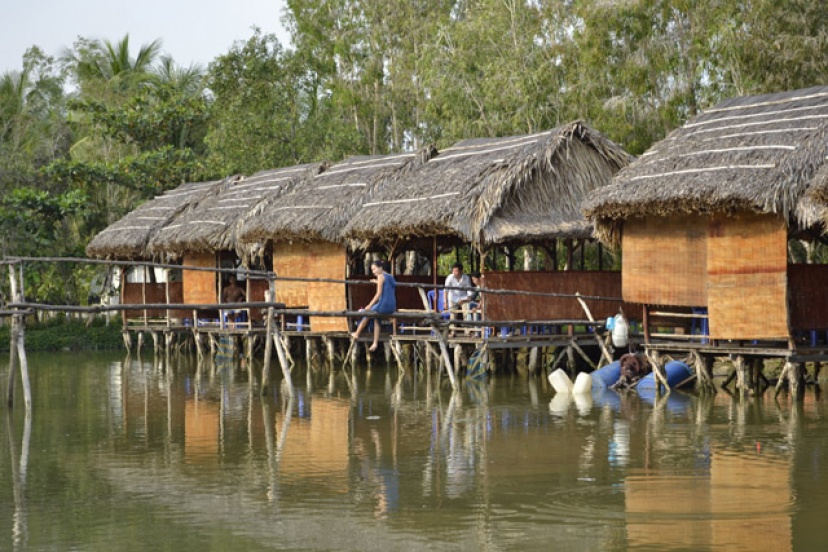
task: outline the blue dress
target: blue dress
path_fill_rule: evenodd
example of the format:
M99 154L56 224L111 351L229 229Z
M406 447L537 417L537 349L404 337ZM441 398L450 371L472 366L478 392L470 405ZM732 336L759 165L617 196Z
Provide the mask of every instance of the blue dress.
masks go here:
M370 310L379 314L393 314L396 310L396 302L395 289L397 284L395 279L391 274L385 273L384 276L384 280L379 300Z

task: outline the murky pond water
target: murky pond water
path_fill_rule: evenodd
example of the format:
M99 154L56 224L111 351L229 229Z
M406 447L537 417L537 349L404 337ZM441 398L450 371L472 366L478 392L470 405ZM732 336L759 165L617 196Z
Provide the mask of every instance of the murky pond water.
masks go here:
M675 393L658 404L611 392L572 402L556 396L544 380L504 374L484 384L467 384L457 393L427 374L381 367L353 373L296 373L297 393L291 401L277 389L262 397L247 371L231 366L197 368L191 360L155 363L152 358L125 360L120 354L30 354L34 410L27 421L19 388L16 405L0 425L0 550L268 550L272 549L437 550L821 550L828 544L828 421L825 398L809 387L804 402L794 405L786 395L739 400L722 393L708 400ZM4 359L0 374L5 382L8 370Z

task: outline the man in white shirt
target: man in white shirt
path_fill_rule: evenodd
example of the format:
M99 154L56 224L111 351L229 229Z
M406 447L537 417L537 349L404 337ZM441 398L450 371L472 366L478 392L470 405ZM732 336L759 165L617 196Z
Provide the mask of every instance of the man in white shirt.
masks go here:
M445 309L449 311L452 319L459 318L463 308L465 308L470 300L473 292L459 289L444 289L443 293ZM464 269L462 263L455 263L452 267L452 272L447 276L444 284L446 288L471 288L472 286L470 279L463 271Z

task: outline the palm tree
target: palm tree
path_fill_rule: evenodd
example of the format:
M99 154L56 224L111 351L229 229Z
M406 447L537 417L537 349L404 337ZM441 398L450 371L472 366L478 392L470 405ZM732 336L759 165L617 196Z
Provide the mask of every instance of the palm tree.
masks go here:
M157 39L150 43L142 45L135 57L130 56L129 37L128 33L123 39L114 44L108 40L100 40L92 41L88 46L76 52L69 50L64 53L64 59L75 67L76 76L80 84L87 82L104 82L122 87L127 87L131 84L143 82L150 79L152 74L152 65L160 53L163 41Z
M206 76L204 70L199 64L192 64L187 67L176 65L171 56L162 56L157 66L153 72L155 77L155 82L163 86L167 86L179 92L184 96L198 96L205 90Z

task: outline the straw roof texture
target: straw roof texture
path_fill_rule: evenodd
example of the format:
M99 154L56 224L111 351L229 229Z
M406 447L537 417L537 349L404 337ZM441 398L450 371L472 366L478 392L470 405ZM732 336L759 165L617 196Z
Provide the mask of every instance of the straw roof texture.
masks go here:
M581 122L574 122L543 133L502 138L464 140L443 151L428 163L409 173L392 184L373 190L371 195L346 228L346 235L353 239L392 239L397 237L452 236L477 244L499 243L513 240L528 241L558 237L590 236L591 228L580 212L580 204L589 191L609 183L614 173L630 162L631 158L623 149Z
M210 252L235 250L237 243L237 234L244 221L259 214L275 201L298 185L302 180L319 173L323 165L316 163L263 171L248 177L237 178L219 192L204 200L156 232L148 244L148 251L156 256L179 257L186 252Z
M622 220L629 217L664 216L673 214L747 211L759 213L777 213L785 218L790 227L809 226L817 209L805 195L828 155L828 86L789 92L731 99L703 112L656 144L639 159L618 173L610 186L592 194L584 206L584 212L594 223L600 239L618 244Z
M93 237L86 249L88 257L124 260L135 260L149 258L147 246L150 239L159 229L189 208L215 193L228 184L229 179L223 180L183 184L179 187L147 201L137 208Z
M245 221L240 231L240 239L243 248L255 248L271 240L298 241L309 241L320 240L338 243L343 242L342 231L350 218L363 202L366 191L385 181L404 174L420 164L426 162L435 152L429 147L415 153L375 156L362 156L352 157L334 165L311 179L305 180L291 192L279 198L278 202L261 213Z

